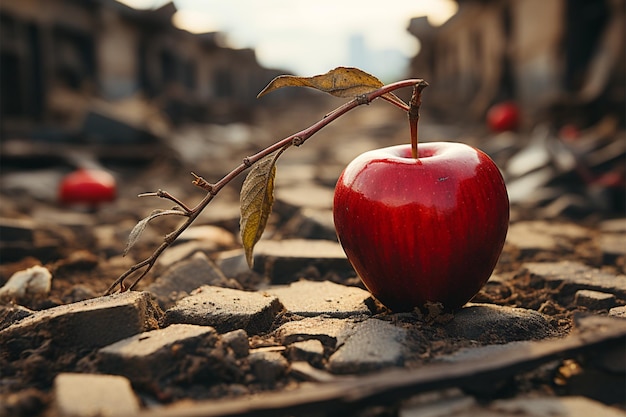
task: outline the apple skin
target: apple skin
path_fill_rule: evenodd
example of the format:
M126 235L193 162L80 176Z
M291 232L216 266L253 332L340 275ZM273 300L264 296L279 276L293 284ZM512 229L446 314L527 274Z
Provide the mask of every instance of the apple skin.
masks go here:
M352 161L341 174L335 189L333 211L336 232L346 255L367 288L380 302L393 311L409 311L428 302L439 302L449 311L460 308L478 292L490 277L502 250L508 229L509 215L509 201L504 181L498 167L486 154L465 144L449 142L419 143L418 151L419 159L411 158L411 145L399 145L366 152Z
M91 206L96 206L104 202L113 201L116 197L116 183L115 179L109 172L99 169L91 169L79 168L63 177L58 190L59 201L64 204L83 204Z
M518 107L514 102L506 101L494 105L487 111L487 123L490 129L494 132L499 132L512 131L517 129L519 125L519 111Z

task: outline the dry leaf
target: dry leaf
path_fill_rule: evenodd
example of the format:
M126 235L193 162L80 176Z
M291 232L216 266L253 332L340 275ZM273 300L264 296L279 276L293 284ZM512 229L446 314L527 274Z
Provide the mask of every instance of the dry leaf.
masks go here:
M158 209L153 211L145 218L139 221L130 232L128 240L126 247L123 252L124 257L128 252L135 244L139 239L141 235L150 221L158 217L166 215L186 215L186 213L180 210L172 209L174 210L166 210Z
M298 86L310 87L330 94L337 97L346 98L353 98L359 95L369 93L383 86L382 82L374 76L357 68L347 67L338 67L324 74L311 77L303 77L288 75L277 76L256 97L260 97L270 92L283 87ZM383 96L386 100L405 103L391 92Z
M247 263L251 269L253 265L253 248L261 237L265 228L272 209L273 199L274 180L276 172L276 161L282 150L280 150L268 155L260 160L252 167L245 180L242 186L240 197L240 208L241 212L240 225L240 229L241 237L245 252Z

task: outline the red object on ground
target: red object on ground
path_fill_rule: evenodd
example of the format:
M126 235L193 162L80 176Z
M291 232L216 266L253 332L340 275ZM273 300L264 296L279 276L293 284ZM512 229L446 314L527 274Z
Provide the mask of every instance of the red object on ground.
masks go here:
M490 129L495 132L513 131L519 127L519 122L520 116L518 106L513 102L508 101L506 102L502 102L494 105L487 111L487 123Z
M109 173L103 170L78 168L79 169L68 174L63 178L59 186L59 202L66 204L83 204L95 206L105 202L112 201L116 198L116 182L114 177Z

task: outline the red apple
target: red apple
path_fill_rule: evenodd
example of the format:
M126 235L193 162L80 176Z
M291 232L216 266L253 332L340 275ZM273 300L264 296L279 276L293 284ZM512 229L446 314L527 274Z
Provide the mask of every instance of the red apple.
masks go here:
M496 104L489 109L487 113L487 123L490 129L495 132L500 132L516 130L519 124L519 110L517 106L514 102L507 101Z
M460 143L435 142L419 144L418 159L412 158L411 145L399 145L367 152L359 156L346 167L336 185L333 210L337 235L349 260L365 285L376 298L393 311L406 311L422 306L427 302L440 302L448 311L460 308L476 294L490 277L503 247L509 222L509 203L504 181L497 166L484 152Z
M116 182L114 177L106 171L98 169L85 169L81 168L66 175L62 180L59 187L59 200L65 204L83 204L91 206L95 206L101 203L114 200L116 196Z

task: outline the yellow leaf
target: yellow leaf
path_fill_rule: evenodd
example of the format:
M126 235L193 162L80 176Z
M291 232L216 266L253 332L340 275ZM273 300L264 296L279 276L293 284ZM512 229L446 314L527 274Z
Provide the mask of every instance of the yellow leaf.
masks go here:
M275 162L282 151L276 151L260 160L252 167L245 180L242 186L240 197L240 208L241 212L240 225L240 233L245 252L247 263L251 269L253 265L253 248L261 237L265 228L272 209L273 199L274 180L276 171Z
M304 77L288 75L279 76L275 78L258 94L257 98L277 89L284 87L300 86L313 88L341 98L352 98L360 95L369 93L383 86L382 82L374 76L357 68L349 67L338 67L324 74L311 77ZM393 94L389 93L383 96L386 100L404 102Z

